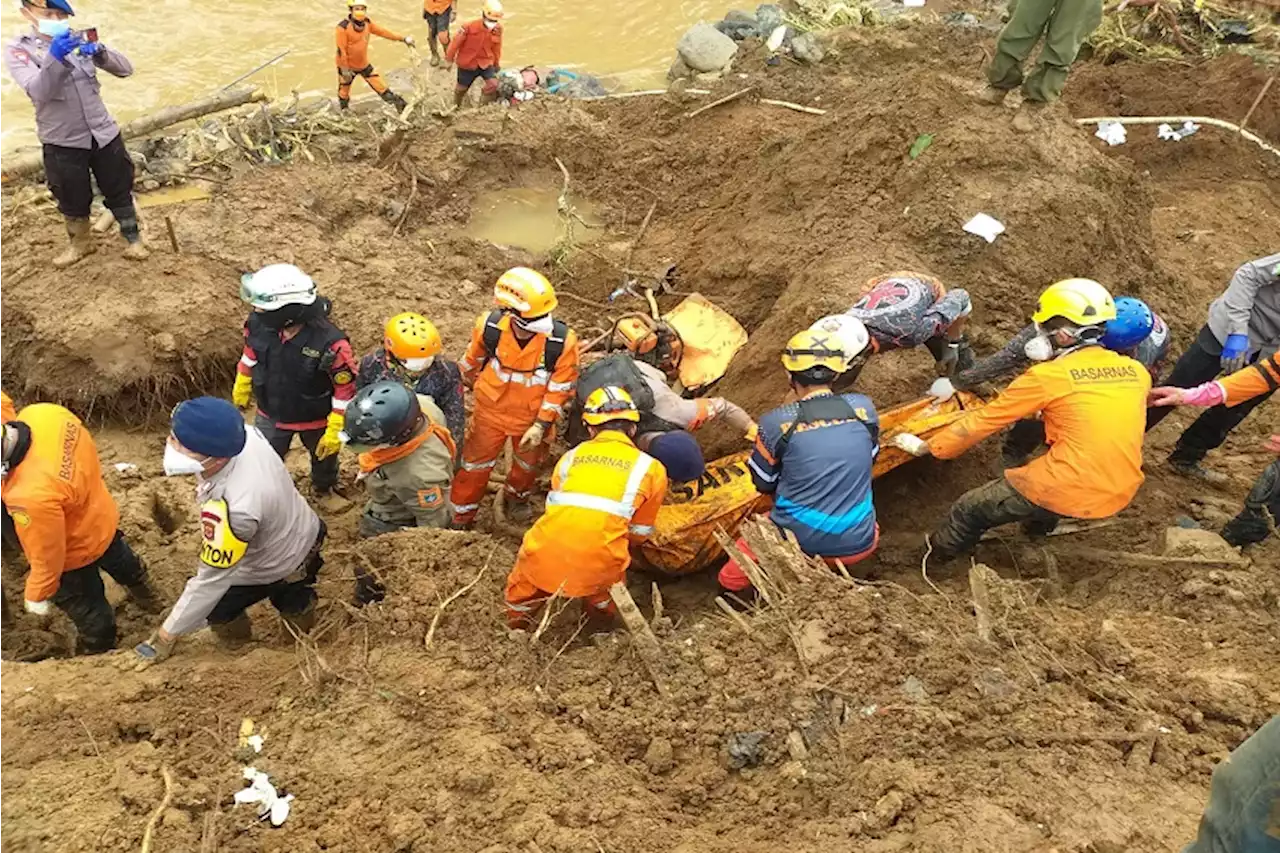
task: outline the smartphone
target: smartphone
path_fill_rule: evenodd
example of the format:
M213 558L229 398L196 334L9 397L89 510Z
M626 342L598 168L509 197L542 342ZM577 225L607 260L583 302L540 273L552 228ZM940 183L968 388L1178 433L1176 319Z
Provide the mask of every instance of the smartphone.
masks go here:
M98 32L95 26L83 31L83 36L86 42L94 43L99 41Z

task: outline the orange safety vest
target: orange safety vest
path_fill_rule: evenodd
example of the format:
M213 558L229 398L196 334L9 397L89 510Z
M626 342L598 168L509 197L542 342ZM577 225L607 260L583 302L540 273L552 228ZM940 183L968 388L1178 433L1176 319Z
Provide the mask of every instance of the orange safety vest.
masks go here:
M564 415L565 408L572 397L578 375L578 339L573 331L563 326L563 338L538 334L521 345L511 328L511 316L503 312L489 312L478 317L467 351L459 363L465 381L473 386L475 401L473 417L494 425L512 435L520 435L537 420L551 426ZM546 364L545 355L552 344L561 351L554 364ZM489 341L497 340L491 349L486 341L486 327Z
M492 30L486 28L482 19L476 19L463 25L449 43L446 52L446 59L457 64L458 68L468 70L500 67L503 28L500 24Z
M1042 412L1049 451L1027 465L1004 472L1011 486L1036 505L1067 517L1090 519L1112 516L1128 505L1144 480L1141 468L1147 394L1151 386L1150 374L1139 362L1097 346L1089 346L1033 366L1011 383L996 400L964 417L928 441L932 454L941 459L955 458L982 439L1023 418Z
M624 433L608 429L571 450L556 464L544 513L524 537L513 571L544 591L574 598L597 594L623 579L631 561L629 546L650 536L667 490L668 478L662 465L636 447Z
M1249 367L1238 371L1217 381L1224 394L1225 405L1234 406L1260 395L1280 388L1280 355L1273 354Z
M59 589L62 573L87 566L105 554L119 525L119 512L104 483L94 440L79 420L68 409L49 403L38 403L23 408L16 419L30 428L31 444L24 457L5 477L2 489L3 503L10 514L31 570L26 583L25 598L32 602L48 601Z
M369 42L374 35L394 41L404 41L402 36L377 25L370 19L365 19L362 27L348 17L339 22L335 29L336 43L336 64L338 68L358 71L369 66L368 53Z

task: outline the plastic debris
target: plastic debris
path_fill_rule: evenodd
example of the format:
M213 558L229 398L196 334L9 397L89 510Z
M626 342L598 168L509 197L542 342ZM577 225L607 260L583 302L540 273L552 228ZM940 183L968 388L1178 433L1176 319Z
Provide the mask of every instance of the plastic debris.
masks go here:
M117 463L114 463L114 468L120 473L133 472L138 470L137 465L129 462L121 462Z
M264 743L264 739L262 735L258 734L254 734L247 738L247 745L253 749L255 753L261 753Z
M1095 136L1104 141L1110 146L1123 144L1127 138L1127 132L1125 126L1119 122L1113 121L1104 121L1098 123L1097 130Z
M1181 127L1175 128L1166 123L1159 125L1157 129L1157 138L1170 141L1178 141L1197 132L1200 126L1190 121L1186 121Z
M903 0L903 6L910 8L921 8L925 6L927 0Z
M778 25L770 34L766 42L767 49L771 52L776 52L782 47L786 34L786 25Z
M728 745L729 764L732 769L739 769L757 766L764 758L762 744L768 733L763 731L735 733L730 737Z
M279 795L275 786L271 783L267 774L259 771L252 767L245 767L242 774L245 780L249 782L249 786L236 792L234 796L235 805L243 804L256 805L259 819L269 819L272 825L277 827L283 824L290 812L290 804L294 798L293 794Z
M964 231L981 237L989 243L993 243L997 236L1005 232L1005 227L1002 223L985 213L979 213L963 225Z
M908 155L911 160L915 160L925 152L930 146L934 140L934 134L930 133L922 133L917 136L909 150Z

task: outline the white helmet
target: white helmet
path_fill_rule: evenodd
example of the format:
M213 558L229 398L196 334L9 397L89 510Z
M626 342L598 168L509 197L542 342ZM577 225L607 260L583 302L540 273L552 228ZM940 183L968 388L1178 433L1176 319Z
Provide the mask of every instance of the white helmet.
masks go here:
M870 342L869 334L862 320L848 314L835 314L821 318L810 325L810 330L823 332L834 335L845 358L845 370L849 369L859 358L867 348Z
M287 305L311 305L317 300L317 289L313 279L293 264L271 264L254 273L244 274L241 279L240 297L254 308L271 311Z

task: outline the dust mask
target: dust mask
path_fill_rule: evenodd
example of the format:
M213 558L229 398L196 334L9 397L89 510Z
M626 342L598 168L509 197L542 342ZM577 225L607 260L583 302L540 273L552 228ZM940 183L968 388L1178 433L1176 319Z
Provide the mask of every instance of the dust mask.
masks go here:
M420 373L425 371L431 367L434 361L434 356L428 356L430 357L405 359L401 360L401 363L408 372L415 373Z
M554 329L554 323L551 315L549 314L533 320L527 320L519 317L515 318L516 324L523 330L537 334L550 335Z
M367 17L367 13L363 11L353 11L351 14L352 19L357 22L361 22L365 21Z
M184 476L201 474L204 470L204 462L183 454L171 445L166 444L163 462L165 476Z
M498 21L484 18L483 23L486 29L491 30L495 29L498 25Z
M1054 352L1054 347L1051 341L1044 334L1038 334L1026 343L1024 347L1024 353L1028 359L1038 362L1048 361L1053 358Z
M41 18L36 21L36 27L39 33L54 38L64 35L70 32L70 24L68 20L46 19Z

